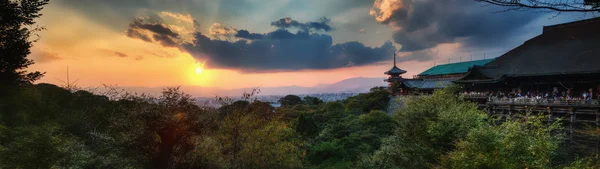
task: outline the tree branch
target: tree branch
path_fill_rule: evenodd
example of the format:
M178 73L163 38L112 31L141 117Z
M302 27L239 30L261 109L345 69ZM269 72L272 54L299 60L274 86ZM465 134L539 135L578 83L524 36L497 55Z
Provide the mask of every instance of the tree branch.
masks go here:
M509 7L511 8L508 10L531 9L536 9L549 10L561 12L600 12L600 2L592 2L583 0L579 1L574 1L552 0L476 0L474 1L482 2L498 6Z

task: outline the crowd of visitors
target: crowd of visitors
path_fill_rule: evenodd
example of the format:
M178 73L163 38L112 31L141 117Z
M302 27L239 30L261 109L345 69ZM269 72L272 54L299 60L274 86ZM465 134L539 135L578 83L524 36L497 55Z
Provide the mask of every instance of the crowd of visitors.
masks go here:
M499 91L488 91L484 92L468 91L464 91L463 96L471 97L475 97L488 98L491 102L492 100L515 101L543 102L550 103L563 103L568 102L577 103L581 103L590 104L598 102L593 100L600 100L600 87L595 91L591 88L575 93L572 89L560 90L555 86L551 91L540 92L540 90L523 92L522 90L518 89L513 89L509 92Z

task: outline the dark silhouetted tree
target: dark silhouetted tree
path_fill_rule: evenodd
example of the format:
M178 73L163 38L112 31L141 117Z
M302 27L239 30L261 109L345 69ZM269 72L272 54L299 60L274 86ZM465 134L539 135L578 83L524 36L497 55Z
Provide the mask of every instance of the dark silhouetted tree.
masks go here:
M279 99L278 102L281 103L282 106L288 106L302 104L302 100L299 96L293 95L287 95L284 97Z
M305 104L313 106L318 105L323 103L324 102L320 99L316 97L306 96L303 99Z
M31 28L36 22L33 20L43 15L39 13L43 6L47 4L49 0L2 0L0 3L0 85L4 85L30 83L40 78L44 74L39 72L28 72L23 70L35 62L26 58L30 53L31 44L37 40L31 40L31 36L36 32L44 29L40 27Z

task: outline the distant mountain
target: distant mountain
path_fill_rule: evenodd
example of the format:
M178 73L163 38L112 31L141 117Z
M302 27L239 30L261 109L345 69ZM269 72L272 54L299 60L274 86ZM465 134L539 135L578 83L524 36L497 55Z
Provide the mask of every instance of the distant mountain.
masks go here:
M378 86L387 86L387 83L383 82L383 78L375 78L355 77L357 78L352 78L343 80L332 84L328 85L321 86L317 88L322 92L319 93L327 93L325 92L329 91L332 93L347 92L351 92L358 93L367 92L370 88Z
M383 80L383 78L373 78L358 77L347 79L331 84L321 84L314 87L291 86L269 87L265 87L259 88L260 91L259 95L276 95L299 94L331 93L340 93L344 92L351 93L360 93L367 92L370 88L378 86L384 86L388 85ZM254 88L249 88L233 89L229 90L211 87L187 86L180 86L181 90L193 96L198 97L230 96L240 96L245 92L251 92ZM144 93L152 95L159 95L164 87L120 87L123 89L130 92Z

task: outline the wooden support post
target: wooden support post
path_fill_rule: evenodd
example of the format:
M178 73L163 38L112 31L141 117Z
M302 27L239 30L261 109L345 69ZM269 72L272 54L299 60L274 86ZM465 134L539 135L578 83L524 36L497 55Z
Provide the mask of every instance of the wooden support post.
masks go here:
M549 122L552 123L553 121L553 114L551 110L552 109L548 107L547 110L547 111L549 115Z
M529 117L530 113L534 113L533 112L529 112L529 109L528 111L527 106L525 106L525 113L524 111L526 118L527 123L529 121Z
M596 112L596 126L600 125L600 119L597 118L599 118L598 115L598 110L597 108L595 114Z
M569 127L569 131L572 136L573 130L573 123L575 122L576 118L576 114L573 108L569 108L571 109L569 110L571 115Z
M512 106L510 105L508 105L508 115L511 120L512 118L513 115L512 114Z

